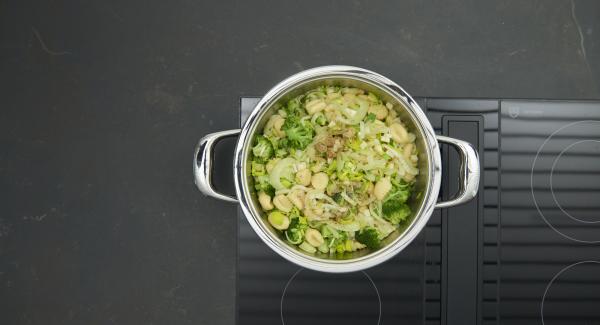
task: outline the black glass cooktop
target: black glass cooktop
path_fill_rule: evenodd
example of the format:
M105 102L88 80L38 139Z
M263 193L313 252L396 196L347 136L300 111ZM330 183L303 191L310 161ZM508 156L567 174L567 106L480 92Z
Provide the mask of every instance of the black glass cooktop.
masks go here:
M478 197L466 205L435 211L427 227L409 247L390 261L366 271L347 274L326 274L303 269L284 260L263 244L240 213L239 222L237 321L239 325L302 324L445 324L450 325L491 324L600 325L600 102L455 99L418 98L418 102L427 114L437 133L471 141L479 151L483 176ZM444 177L441 192L443 198L456 191L457 159L455 151L442 148ZM243 122L259 98L241 98L241 113Z

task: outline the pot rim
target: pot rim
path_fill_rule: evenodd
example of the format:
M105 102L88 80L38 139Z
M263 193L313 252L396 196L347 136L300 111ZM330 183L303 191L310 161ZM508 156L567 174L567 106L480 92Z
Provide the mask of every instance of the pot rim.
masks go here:
M441 181L441 159L439 147L434 131L425 114L413 98L401 87L388 78L369 70L351 66L333 65L313 68L295 74L277 84L264 95L249 116L241 130L234 154L234 178L237 197L243 212L250 225L263 242L282 257L293 263L312 270L333 273L341 273L358 271L372 267L388 260L401 251L413 241L425 226L431 216L437 200ZM358 80L372 85L385 92L403 105L412 116L414 121L421 129L428 152L428 164L429 182L419 211L411 223L394 241L379 249L366 255L351 259L325 259L303 253L286 243L269 229L262 220L260 212L253 203L247 177L248 173L246 161L257 126L266 111L283 96L306 82L322 79L327 79L332 77Z

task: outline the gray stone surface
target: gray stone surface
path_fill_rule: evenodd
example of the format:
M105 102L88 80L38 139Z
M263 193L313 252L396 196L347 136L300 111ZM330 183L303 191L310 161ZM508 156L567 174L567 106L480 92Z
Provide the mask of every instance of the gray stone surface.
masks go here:
M348 64L369 68L392 78L416 96L600 99L600 2L592 0L556 1L214 1L107 1L12 1L0 3L0 71L2 107L0 111L0 284L1 324L233 324L234 318L236 243L236 206L202 197L193 185L191 170L192 150L197 140L206 133L238 126L238 98L243 95L260 95L281 79L305 68L328 64ZM229 162L222 158L221 173L229 170ZM222 146L219 153L225 154L231 146ZM226 172L222 184L232 179Z

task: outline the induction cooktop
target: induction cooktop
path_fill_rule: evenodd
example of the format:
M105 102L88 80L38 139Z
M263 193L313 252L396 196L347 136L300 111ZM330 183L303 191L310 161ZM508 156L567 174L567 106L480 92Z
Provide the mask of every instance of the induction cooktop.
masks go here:
M501 100L417 98L437 133L469 141L479 150L482 172L479 195L469 203L457 207L435 211L426 228L408 248L386 263L365 271L345 274L325 274L301 268L283 259L261 242L240 211L238 226L237 323L241 325L348 324L437 324L458 325L487 324L600 325L600 102L528 100ZM458 156L452 149L442 147L443 166L442 197L447 198L458 189ZM242 124L260 98L242 98L240 108Z

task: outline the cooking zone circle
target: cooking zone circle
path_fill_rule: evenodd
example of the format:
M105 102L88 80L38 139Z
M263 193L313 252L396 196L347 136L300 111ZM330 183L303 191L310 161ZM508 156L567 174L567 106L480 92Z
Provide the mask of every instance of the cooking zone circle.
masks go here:
M288 280L283 290L280 302L280 317L283 325L307 324L317 325L322 324L342 323L346 325L359 324L368 324L379 325L381 321L381 316L382 305L379 290L370 276L364 271L351 273L335 274L320 273L304 269L299 269Z
M543 141L534 158L531 169L530 181L532 198L536 208L545 223L562 236L574 241L584 243L600 243L600 231L597 231L600 223L596 212L600 209L600 198L598 194L600 190L600 121L592 120L585 120L570 123L559 128Z
M600 274L600 261L582 261L570 265L560 270L552 279L546 287L542 299L540 312L543 325L565 324L600 324L600 310L597 305L600 300L600 282L597 275Z
M596 215L584 218L579 218L570 213L568 210L569 203L574 203L577 201L585 201L594 202L599 199L597 189L589 189L583 193L576 193L570 192L563 194L557 194L554 190L554 172L559 162L563 155L568 156L570 151L574 151L575 156L581 152L593 152L596 148L600 148L600 140L581 140L571 144L561 151L559 155L555 158L551 168L550 183L551 194L556 205L564 214L573 220L583 223L600 223L600 220L588 220L594 218L600 218L600 216ZM593 177L594 183L600 184L600 180ZM561 201L566 203L567 208L562 206ZM598 162L600 166L600 158ZM586 175L586 177L590 177L590 175ZM563 164L569 164L567 162ZM580 150L575 150L580 148Z

